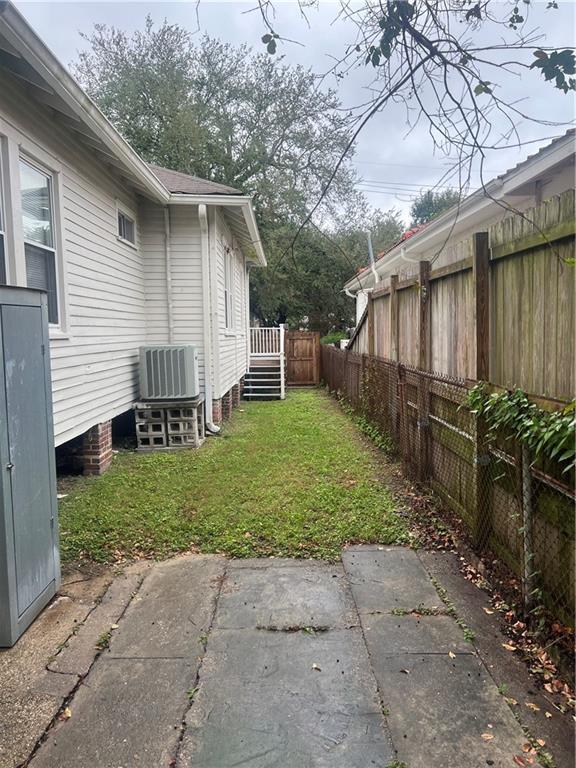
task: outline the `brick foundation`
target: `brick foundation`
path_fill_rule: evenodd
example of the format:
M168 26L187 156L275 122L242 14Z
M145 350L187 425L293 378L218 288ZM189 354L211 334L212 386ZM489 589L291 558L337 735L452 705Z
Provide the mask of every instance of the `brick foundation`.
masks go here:
M239 406L240 404L241 393L240 382L232 387L231 393L232 401L232 407L235 408Z
M223 416L222 405L222 399L212 400L212 422L217 425L221 425Z
M232 408L233 404L232 397L232 390L229 390L222 398L222 416L224 420L230 419L232 412Z
M86 432L84 436L82 453L83 459L83 471L85 475L102 475L109 467L112 460L112 422L110 420L96 425Z

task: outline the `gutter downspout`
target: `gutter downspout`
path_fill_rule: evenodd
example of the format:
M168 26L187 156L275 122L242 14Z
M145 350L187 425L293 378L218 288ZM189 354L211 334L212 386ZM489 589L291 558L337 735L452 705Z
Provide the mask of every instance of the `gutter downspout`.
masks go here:
M201 235L202 290L203 294L203 313L204 317L203 328L204 362L205 417L205 428L212 433L217 435L220 431L220 427L212 422L212 406L213 401L212 380L212 335L211 328L212 318L210 294L210 259L207 208L205 204L199 204L198 211Z
M164 206L164 227L165 249L166 296L167 304L168 336L168 343L173 345L174 341L173 301L172 278L171 259L171 242L170 215L169 206Z
M219 296L218 291L219 287L218 274L218 255L216 246L217 240L216 211L212 208L213 214L210 221L206 219L209 226L209 231L210 235L208 239L209 253L208 263L210 291L210 312L211 322L210 322L212 345L211 350L213 357L213 375L212 386L219 399L222 395L221 389L220 374L219 341L219 326L220 320L218 312L218 308Z
M377 271L375 266L375 262L372 244L371 235L370 231L367 231L367 237L368 247L370 262L371 271L373 275L374 279L375 285L378 284L380 279Z

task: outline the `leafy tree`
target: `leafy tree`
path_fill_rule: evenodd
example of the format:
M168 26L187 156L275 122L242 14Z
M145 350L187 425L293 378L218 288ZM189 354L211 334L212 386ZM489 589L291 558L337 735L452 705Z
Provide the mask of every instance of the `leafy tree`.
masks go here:
M365 236L357 230L374 229L375 247L396 236L401 227L397 214L372 211L356 188L356 173L347 159L333 176L334 165L350 143L352 116L342 109L335 92L319 88L316 76L308 69L289 66L265 53L254 55L246 46L233 46L204 36L196 44L186 30L166 22L156 28L149 17L143 30L130 35L112 27L97 25L84 37L90 46L72 67L78 80L132 146L149 162L237 187L253 196L270 268L254 271L252 309L265 323L288 319L293 324L307 323L323 331L352 324L353 304L341 291L342 284L367 257ZM330 177L334 176L330 189L317 213L319 232L311 222L302 240L291 248L290 244L311 201L321 195ZM347 222L345 230L336 225L341 218ZM331 244L321 232L333 239Z
M435 218L445 211L458 203L461 199L460 194L455 190L447 189L440 192L435 192L431 190L423 191L413 200L410 210L411 218L411 225L415 226L426 223Z
M576 58L573 47L550 47L541 45L542 31L530 24L529 14L535 0L425 0L367 0L360 4L338 0L334 23L345 23L350 35L340 57L331 68L331 73L340 78L361 67L366 69L366 89L372 96L355 111L356 123L349 142L350 149L366 124L392 104L405 104L408 126L425 125L436 149L453 159L453 166L447 173L463 190L469 182L474 163L478 163L484 188L484 162L487 151L523 144L519 126L530 122L545 126L555 126L546 113L536 114L517 100L517 87L502 87L506 78L514 83L531 76L541 76L563 95L576 90ZM284 51L286 42L276 27L275 0L257 0L265 32L262 41L269 55ZM549 0L546 7L549 13L570 13L570 4ZM297 0L301 14L306 17L321 0ZM302 228L322 203L321 194L301 224ZM333 167L334 180L347 156L346 150ZM500 200L498 205L513 210L510 205ZM565 24L571 28L569 16Z

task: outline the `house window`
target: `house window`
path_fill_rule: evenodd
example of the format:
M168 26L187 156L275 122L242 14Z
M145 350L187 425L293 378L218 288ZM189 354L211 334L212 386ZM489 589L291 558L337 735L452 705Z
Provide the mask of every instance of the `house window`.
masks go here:
M122 240L134 245L135 245L135 220L125 213L119 210L118 213L118 237Z
M5 216L3 206L2 183L2 171L1 156L0 159L0 284L7 284L6 252L6 248L5 241L6 243L5 230Z
M234 326L234 321L233 276L233 255L231 251L227 250L225 253L224 266L224 285L225 307L225 327L231 330Z
M58 302L54 224L53 178L48 174L21 158L20 163L20 176L26 275L28 287L46 291L48 300L48 311L49 323L58 324Z

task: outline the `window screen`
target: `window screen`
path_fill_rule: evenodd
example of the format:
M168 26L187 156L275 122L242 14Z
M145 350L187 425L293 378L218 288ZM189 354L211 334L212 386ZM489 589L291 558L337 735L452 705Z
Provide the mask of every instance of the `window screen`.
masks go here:
M46 291L48 296L48 315L50 323L58 323L58 307L56 277L55 256L54 252L33 245L29 243L25 243L25 253L27 284L29 288L34 288Z
M2 194L2 171L1 156L0 158L0 284L6 284L7 280L6 258L5 235L5 229Z
M135 221L122 212L118 212L118 233L119 237L135 245Z
M52 178L24 160L20 160L20 171L21 194L27 287L47 291L49 323L58 324L58 298L56 274L56 256L54 248Z

